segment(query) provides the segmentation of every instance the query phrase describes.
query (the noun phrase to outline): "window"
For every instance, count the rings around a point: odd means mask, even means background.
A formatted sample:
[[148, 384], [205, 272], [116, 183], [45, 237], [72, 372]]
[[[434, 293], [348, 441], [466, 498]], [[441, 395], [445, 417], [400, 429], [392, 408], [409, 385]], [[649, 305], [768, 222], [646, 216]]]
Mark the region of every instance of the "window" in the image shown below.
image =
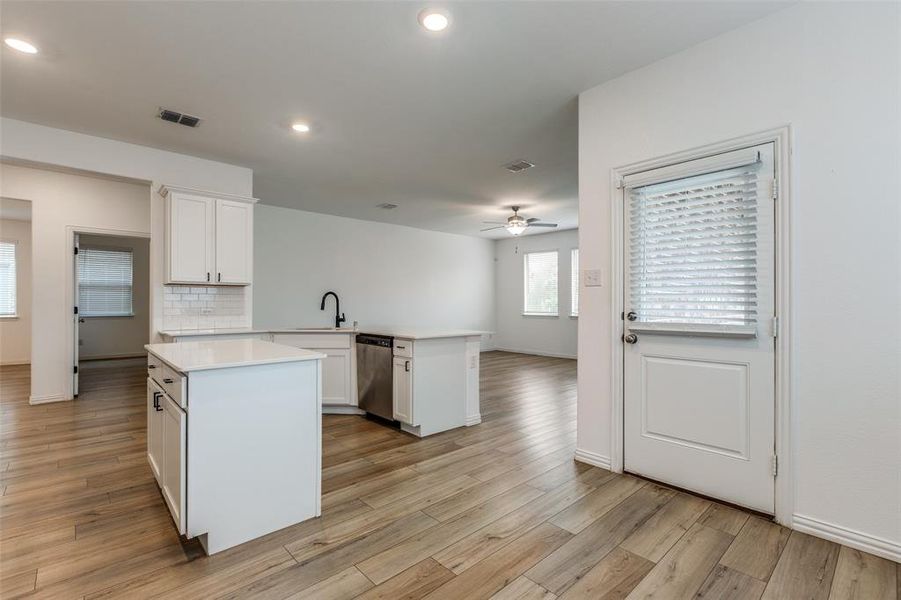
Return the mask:
[[17, 292], [16, 253], [16, 242], [4, 241], [0, 243], [0, 317], [15, 317], [17, 314]]
[[578, 316], [579, 300], [579, 251], [577, 248], [571, 250], [571, 316]]
[[690, 327], [753, 328], [757, 318], [758, 291], [757, 286], [758, 223], [757, 206], [757, 174], [759, 162], [751, 162], [741, 166], [629, 189], [628, 209], [630, 234], [627, 263], [631, 306], [639, 323], [673, 324]]
[[124, 250], [104, 248], [80, 248], [78, 255], [79, 315], [86, 317], [117, 316], [132, 316], [133, 257], [131, 250]]
[[528, 315], [558, 315], [558, 256], [556, 251], [526, 253], [524, 257], [524, 278], [525, 284], [524, 313]]

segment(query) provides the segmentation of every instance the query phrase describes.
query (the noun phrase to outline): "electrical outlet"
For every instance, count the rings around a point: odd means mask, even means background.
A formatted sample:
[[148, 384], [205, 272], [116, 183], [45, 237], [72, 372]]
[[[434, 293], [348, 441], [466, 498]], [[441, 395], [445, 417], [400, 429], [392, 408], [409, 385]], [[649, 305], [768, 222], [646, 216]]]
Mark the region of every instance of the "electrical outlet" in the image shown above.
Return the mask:
[[589, 287], [600, 287], [603, 285], [602, 280], [602, 273], [601, 269], [587, 269], [583, 271], [584, 286]]

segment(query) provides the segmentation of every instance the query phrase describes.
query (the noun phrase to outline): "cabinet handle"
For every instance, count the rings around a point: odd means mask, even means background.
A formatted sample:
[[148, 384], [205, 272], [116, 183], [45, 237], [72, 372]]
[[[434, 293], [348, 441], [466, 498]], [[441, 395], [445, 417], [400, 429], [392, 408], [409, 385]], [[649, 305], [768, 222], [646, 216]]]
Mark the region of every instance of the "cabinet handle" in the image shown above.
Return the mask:
[[210, 272], [207, 272], [206, 278], [207, 282], [210, 282]]
[[221, 273], [217, 273], [217, 282], [221, 282]]
[[154, 392], [154, 407], [157, 411], [161, 411], [164, 409], [159, 405], [159, 401], [162, 396], [162, 393], [158, 392]]
[[410, 361], [405, 361], [405, 371], [408, 372], [410, 371]]
[[152, 364], [148, 364], [148, 369], [155, 369], [156, 367], [156, 365]]
[[167, 384], [171, 384], [173, 383], [173, 379], [169, 378], [165, 378], [164, 377], [163, 382]]
[[397, 348], [401, 350], [403, 350], [407, 347], [401, 345], [397, 345]]

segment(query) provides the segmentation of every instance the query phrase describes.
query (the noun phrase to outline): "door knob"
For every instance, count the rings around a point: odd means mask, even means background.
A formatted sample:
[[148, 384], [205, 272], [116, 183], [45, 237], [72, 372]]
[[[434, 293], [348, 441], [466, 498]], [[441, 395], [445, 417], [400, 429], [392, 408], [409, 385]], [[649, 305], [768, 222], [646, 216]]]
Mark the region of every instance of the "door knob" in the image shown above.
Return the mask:
[[631, 333], [623, 336], [623, 341], [630, 344], [635, 344], [638, 340], [638, 336], [635, 334]]
[[626, 318], [630, 321], [634, 321], [637, 319], [637, 315], [638, 314], [633, 311], [631, 311], [627, 313]]

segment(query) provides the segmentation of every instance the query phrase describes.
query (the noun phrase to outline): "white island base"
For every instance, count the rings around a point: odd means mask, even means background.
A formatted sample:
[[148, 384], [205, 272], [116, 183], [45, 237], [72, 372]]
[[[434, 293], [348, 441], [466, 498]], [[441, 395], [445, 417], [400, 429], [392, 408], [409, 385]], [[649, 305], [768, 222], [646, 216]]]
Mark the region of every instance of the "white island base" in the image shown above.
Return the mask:
[[[209, 555], [320, 515], [321, 437], [321, 355], [257, 340], [241, 340], [149, 345], [148, 394], [148, 457], [179, 532], [189, 538], [197, 537]], [[164, 411], [157, 410], [154, 404], [163, 405]]]

